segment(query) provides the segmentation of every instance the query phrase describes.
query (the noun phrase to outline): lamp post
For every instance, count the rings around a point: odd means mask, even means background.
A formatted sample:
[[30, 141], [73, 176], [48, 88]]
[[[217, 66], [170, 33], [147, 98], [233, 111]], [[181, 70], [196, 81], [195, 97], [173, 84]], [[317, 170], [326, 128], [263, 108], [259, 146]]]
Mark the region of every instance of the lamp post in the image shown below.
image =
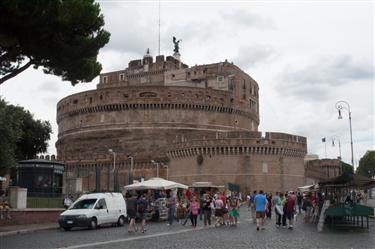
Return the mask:
[[349, 119], [350, 132], [351, 150], [351, 162], [354, 172], [355, 170], [354, 160], [353, 147], [352, 130], [351, 116], [351, 112], [349, 103], [345, 101], [341, 100], [337, 102], [336, 102], [335, 106], [338, 111], [339, 117], [338, 115], [338, 119], [342, 119], [341, 112], [341, 110], [345, 110], [348, 111]]
[[133, 182], [133, 163], [134, 159], [133, 156], [129, 155], [128, 154], [128, 159], [130, 159], [130, 168], [128, 173], [129, 179], [128, 177], [129, 184], [132, 184]]
[[167, 164], [162, 163], [163, 168], [166, 168], [166, 179], [169, 180], [169, 165]]
[[335, 142], [336, 140], [338, 141], [339, 149], [339, 157], [340, 161], [342, 157], [341, 154], [341, 143], [340, 138], [336, 135], [334, 135], [331, 137], [332, 141], [332, 146], [335, 146]]
[[159, 163], [154, 161], [155, 160], [151, 160], [151, 164], [152, 162], [155, 166], [156, 164], [157, 170], [157, 177], [159, 177]]
[[115, 191], [116, 185], [116, 179], [115, 179], [116, 177], [114, 172], [116, 167], [116, 152], [113, 151], [113, 149], [109, 149], [108, 152], [112, 154], [113, 154], [113, 167], [112, 171], [114, 178], [113, 190]]

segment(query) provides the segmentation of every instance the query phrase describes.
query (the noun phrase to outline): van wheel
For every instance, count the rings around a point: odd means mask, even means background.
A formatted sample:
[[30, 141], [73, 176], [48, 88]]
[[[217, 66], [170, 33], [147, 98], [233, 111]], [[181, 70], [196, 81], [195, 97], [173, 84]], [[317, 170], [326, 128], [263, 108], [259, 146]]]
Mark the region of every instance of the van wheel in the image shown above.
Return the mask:
[[96, 218], [93, 218], [90, 220], [89, 229], [94, 230], [97, 228], [97, 222]]
[[117, 225], [121, 227], [124, 226], [125, 222], [125, 218], [122, 216], [120, 216], [118, 220]]
[[64, 227], [62, 228], [66, 231], [70, 231], [71, 229], [71, 227]]

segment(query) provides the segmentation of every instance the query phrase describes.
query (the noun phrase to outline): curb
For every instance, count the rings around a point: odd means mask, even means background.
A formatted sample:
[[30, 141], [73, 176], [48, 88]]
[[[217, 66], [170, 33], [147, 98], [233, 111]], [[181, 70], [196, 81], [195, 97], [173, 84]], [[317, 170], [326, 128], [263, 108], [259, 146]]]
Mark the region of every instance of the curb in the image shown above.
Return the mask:
[[17, 230], [14, 231], [0, 232], [0, 237], [3, 237], [13, 235], [29, 233], [36, 231], [45, 230], [53, 229], [57, 229], [60, 227], [56, 226], [47, 227], [33, 228]]

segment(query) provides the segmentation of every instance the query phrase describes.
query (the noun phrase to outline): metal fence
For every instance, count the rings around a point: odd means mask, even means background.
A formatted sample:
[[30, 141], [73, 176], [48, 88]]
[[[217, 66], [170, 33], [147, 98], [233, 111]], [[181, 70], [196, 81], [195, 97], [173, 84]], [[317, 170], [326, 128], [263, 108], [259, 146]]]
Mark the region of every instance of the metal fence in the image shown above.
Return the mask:
[[48, 193], [32, 192], [28, 192], [27, 201], [27, 208], [63, 208], [63, 205], [64, 197], [62, 194], [58, 193]]

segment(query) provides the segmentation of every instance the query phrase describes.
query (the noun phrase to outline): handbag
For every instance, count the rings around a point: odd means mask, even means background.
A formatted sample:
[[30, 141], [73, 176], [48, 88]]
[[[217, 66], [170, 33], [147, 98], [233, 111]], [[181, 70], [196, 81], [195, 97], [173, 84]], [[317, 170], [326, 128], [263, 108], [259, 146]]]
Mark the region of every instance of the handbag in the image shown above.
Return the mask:
[[280, 205], [276, 205], [275, 207], [277, 212], [279, 215], [283, 215], [284, 214], [283, 209], [284, 208]]

